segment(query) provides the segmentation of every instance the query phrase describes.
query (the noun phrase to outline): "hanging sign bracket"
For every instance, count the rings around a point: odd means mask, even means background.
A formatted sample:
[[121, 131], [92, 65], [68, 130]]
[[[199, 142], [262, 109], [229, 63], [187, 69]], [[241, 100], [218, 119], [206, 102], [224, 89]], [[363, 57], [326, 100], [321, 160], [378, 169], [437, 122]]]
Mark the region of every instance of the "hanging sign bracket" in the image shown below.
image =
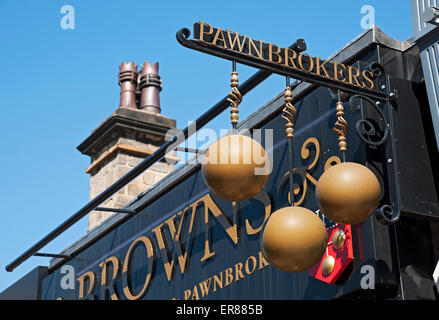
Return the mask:
[[254, 39], [226, 29], [216, 28], [204, 22], [194, 23], [194, 39], [189, 39], [191, 33], [188, 28], [183, 28], [176, 33], [177, 40], [185, 47], [256, 68], [261, 69], [284, 76], [289, 76], [293, 78], [335, 90], [339, 90], [351, 94], [360, 94], [372, 99], [389, 102], [395, 99], [396, 95], [380, 91], [375, 80], [381, 73], [379, 63], [373, 63], [361, 70], [358, 68], [335, 61], [331, 61], [312, 56], [305, 52], [306, 45], [303, 39], [298, 40], [298, 51], [293, 48], [283, 48], [273, 44]]

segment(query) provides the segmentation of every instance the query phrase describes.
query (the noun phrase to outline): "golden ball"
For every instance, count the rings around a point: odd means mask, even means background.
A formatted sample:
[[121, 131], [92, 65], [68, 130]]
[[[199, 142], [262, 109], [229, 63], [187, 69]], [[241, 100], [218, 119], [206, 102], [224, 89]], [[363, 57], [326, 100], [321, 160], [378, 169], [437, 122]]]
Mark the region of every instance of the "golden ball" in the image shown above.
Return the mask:
[[334, 268], [335, 264], [335, 258], [329, 255], [323, 260], [322, 265], [322, 273], [326, 276], [330, 275], [332, 272]]
[[210, 146], [206, 152], [203, 162], [202, 169], [205, 181], [208, 187], [214, 194], [223, 199], [229, 201], [242, 201], [251, 198], [260, 192], [268, 179], [270, 168], [270, 161], [264, 149], [260, 143], [250, 137], [242, 135], [228, 135], [219, 139]]
[[377, 209], [381, 196], [381, 190], [379, 182], [374, 173], [369, 169], [361, 164], [350, 162], [345, 162], [333, 166], [326, 170], [319, 179], [316, 188], [316, 197], [321, 212], [329, 219], [334, 222], [342, 224], [356, 224], [365, 220]]
[[323, 222], [315, 213], [308, 209], [301, 207], [285, 207], [274, 212], [267, 221], [262, 234], [262, 246], [264, 253], [270, 264], [281, 270], [289, 272], [301, 272], [310, 268], [314, 265], [321, 259], [325, 252], [328, 240], [328, 236], [327, 231]]

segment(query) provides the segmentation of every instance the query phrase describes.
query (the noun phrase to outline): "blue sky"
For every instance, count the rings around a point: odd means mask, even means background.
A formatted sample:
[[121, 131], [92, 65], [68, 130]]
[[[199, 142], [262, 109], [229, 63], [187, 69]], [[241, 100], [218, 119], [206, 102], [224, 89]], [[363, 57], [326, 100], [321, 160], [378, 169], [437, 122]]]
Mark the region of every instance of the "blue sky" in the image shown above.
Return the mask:
[[[48, 258], [31, 258], [11, 273], [5, 272], [5, 266], [88, 202], [89, 198], [89, 177], [84, 171], [89, 164], [89, 158], [75, 149], [100, 122], [110, 115], [118, 106], [120, 89], [117, 83], [118, 68], [122, 61], [133, 61], [140, 66], [146, 60], [153, 62], [159, 61], [163, 87], [161, 94], [162, 114], [177, 120], [177, 126], [183, 128], [229, 92], [230, 62], [192, 51], [179, 45], [174, 34], [182, 27], [192, 28], [193, 22], [202, 21], [281, 46], [288, 46], [298, 38], [305, 38], [309, 54], [324, 58], [329, 56], [363, 31], [360, 22], [364, 15], [360, 9], [365, 5], [372, 5], [375, 11], [375, 24], [388, 34], [398, 40], [405, 40], [412, 36], [410, 0], [279, 1], [133, 1], [76, 0], [26, 1], [0, 0], [0, 103], [1, 107], [0, 126], [2, 134], [0, 154], [0, 196], [2, 209], [0, 223], [0, 292], [37, 266], [49, 264]], [[240, 107], [241, 119], [255, 110], [282, 90], [286, 80], [279, 76], [273, 76], [245, 97]], [[57, 253], [86, 233], [87, 221], [84, 219], [41, 251]], [[59, 25], [63, 15], [60, 11], [63, 5], [72, 5], [75, 11], [75, 30], [65, 30]], [[257, 70], [238, 65], [241, 83]], [[228, 127], [228, 114], [223, 114], [211, 125], [217, 128]]]

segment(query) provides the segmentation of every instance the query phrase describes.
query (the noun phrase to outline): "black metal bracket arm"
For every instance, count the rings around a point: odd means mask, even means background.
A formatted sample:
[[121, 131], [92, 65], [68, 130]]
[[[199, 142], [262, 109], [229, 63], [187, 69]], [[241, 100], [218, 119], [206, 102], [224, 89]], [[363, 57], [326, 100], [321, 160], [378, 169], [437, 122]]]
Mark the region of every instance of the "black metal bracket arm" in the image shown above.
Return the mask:
[[[335, 90], [340, 90], [352, 94], [361, 94], [369, 98], [382, 101], [389, 101], [393, 99], [390, 95], [384, 92], [376, 91], [359, 86], [355, 86], [346, 82], [336, 80], [331, 78], [325, 77], [309, 72], [304, 71], [298, 68], [292, 68], [283, 64], [279, 64], [265, 60], [249, 55], [235, 52], [219, 46], [215, 46], [205, 42], [194, 39], [189, 39], [191, 34], [190, 30], [186, 28], [182, 28], [177, 32], [176, 37], [179, 43], [185, 47], [225, 59], [267, 71], [284, 76], [289, 76], [293, 78], [324, 87]], [[303, 39], [299, 39], [289, 48], [299, 52], [306, 50], [306, 44]], [[374, 72], [371, 73], [376, 76]]]
[[190, 148], [186, 147], [176, 147], [175, 150], [178, 151], [187, 152], [187, 153], [204, 154], [205, 152], [205, 151], [197, 149]]
[[120, 213], [133, 214], [133, 215], [137, 213], [137, 211], [131, 209], [119, 208], [111, 208], [101, 207], [97, 207], [93, 210], [96, 211], [102, 211], [109, 212]]
[[[400, 205], [399, 184], [397, 174], [397, 159], [394, 140], [394, 133], [393, 112], [397, 107], [397, 103], [398, 94], [397, 90], [390, 89], [390, 79], [388, 75], [382, 88], [387, 89], [389, 98], [384, 104], [382, 102], [360, 94], [346, 95], [349, 99], [349, 106], [353, 114], [361, 114], [361, 119], [357, 121], [355, 126], [357, 135], [366, 145], [372, 148], [383, 148], [384, 157], [382, 163], [383, 169], [386, 176], [387, 185], [383, 186], [387, 204], [385, 204], [376, 210], [375, 214], [376, 220], [385, 225], [390, 225], [399, 220], [400, 214]], [[384, 72], [380, 64], [374, 63], [372, 69], [377, 70], [377, 76], [380, 76]], [[367, 114], [371, 115], [371, 111], [376, 114], [372, 119], [368, 119]], [[365, 111], [367, 106], [369, 112]]]
[[[63, 259], [68, 260], [66, 259], [71, 259], [75, 256], [71, 255], [63, 254], [43, 253], [40, 253], [38, 252], [34, 254], [33, 255], [33, 256], [40, 257], [46, 257], [56, 259]], [[79, 260], [88, 261], [89, 261], [89, 259], [84, 257], [80, 257], [76, 256], [75, 258]]]
[[[225, 50], [215, 50], [199, 41], [189, 39], [191, 34], [190, 30], [186, 28], [182, 28], [176, 33], [176, 38], [179, 43], [185, 47], [202, 52], [232, 61], [235, 61], [239, 63], [245, 64], [274, 73], [278, 73], [278, 70], [269, 70], [258, 65], [259, 60], [248, 55], [248, 60], [231, 54]], [[297, 52], [302, 52], [308, 48], [304, 39], [299, 39], [289, 47], [289, 48]]]
[[43, 257], [57, 258], [61, 258], [70, 259], [71, 257], [70, 255], [60, 254], [44, 253], [36, 253], [32, 255], [34, 256]]

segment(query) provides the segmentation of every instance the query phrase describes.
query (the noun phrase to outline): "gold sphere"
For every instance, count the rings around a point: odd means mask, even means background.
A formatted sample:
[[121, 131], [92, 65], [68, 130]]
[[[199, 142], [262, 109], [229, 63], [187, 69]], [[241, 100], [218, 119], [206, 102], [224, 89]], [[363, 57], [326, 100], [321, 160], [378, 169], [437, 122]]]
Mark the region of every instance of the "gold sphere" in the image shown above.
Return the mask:
[[339, 249], [343, 247], [345, 243], [346, 239], [346, 235], [344, 231], [340, 229], [339, 229], [333, 234], [332, 241], [333, 246], [335, 249]]
[[379, 203], [381, 195], [381, 190], [379, 182], [374, 173], [369, 169], [361, 164], [350, 162], [345, 162], [333, 166], [324, 172], [318, 181], [316, 188], [316, 197], [321, 212], [329, 219], [334, 222], [342, 224], [357, 224], [367, 219], [376, 209]]
[[262, 246], [265, 256], [272, 265], [281, 270], [289, 272], [301, 272], [310, 268], [319, 261], [325, 252], [328, 240], [328, 235], [324, 223], [315, 213], [308, 209], [301, 207], [292, 207], [294, 206], [280, 209], [273, 213], [268, 220], [264, 228], [262, 235]]
[[260, 192], [268, 179], [270, 166], [270, 161], [264, 149], [260, 143], [250, 137], [242, 135], [228, 135], [219, 139], [211, 145], [206, 152], [202, 167], [202, 171], [208, 188], [216, 195], [221, 198], [228, 201], [242, 201], [251, 198]]
[[334, 268], [335, 264], [335, 259], [330, 255], [329, 255], [323, 260], [322, 265], [322, 273], [326, 276], [330, 275], [332, 272]]

